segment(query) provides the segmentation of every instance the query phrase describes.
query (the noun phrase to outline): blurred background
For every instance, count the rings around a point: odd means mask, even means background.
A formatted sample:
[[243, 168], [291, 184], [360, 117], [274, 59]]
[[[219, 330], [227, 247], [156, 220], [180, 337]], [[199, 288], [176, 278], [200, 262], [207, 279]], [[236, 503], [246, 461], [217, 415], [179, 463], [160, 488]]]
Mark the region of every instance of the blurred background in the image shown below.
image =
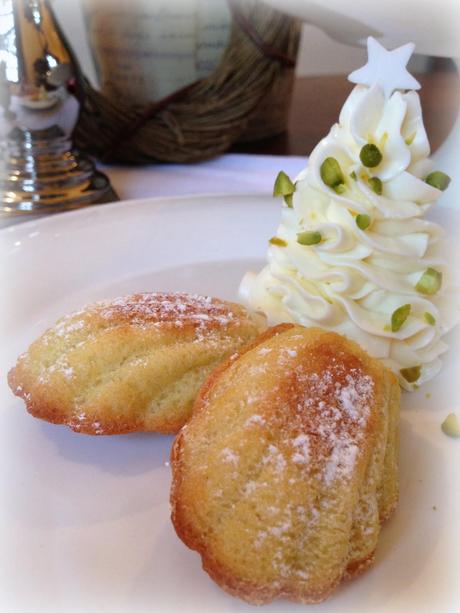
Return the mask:
[[[460, 8], [455, 1], [441, 0], [436, 3], [419, 0], [394, 1], [390, 0], [372, 6], [361, 0], [314, 2], [307, 0], [267, 0], [267, 4], [300, 18], [300, 30], [295, 69], [295, 81], [289, 86], [285, 83], [286, 95], [289, 101], [273, 120], [264, 113], [261, 120], [267, 131], [253, 130], [230, 148], [235, 151], [283, 154], [308, 154], [335, 121], [344, 99], [351, 88], [345, 76], [366, 62], [366, 36], [372, 34], [383, 40], [390, 48], [411, 40], [416, 42], [416, 51], [409, 62], [409, 69], [413, 74], [422, 75], [422, 99], [433, 150], [438, 148], [452, 127], [458, 105], [459, 96], [455, 62], [449, 57], [458, 46], [459, 14]], [[225, 0], [138, 0], [128, 3], [114, 0], [52, 0], [52, 5], [89, 81], [96, 87], [123, 97], [124, 93], [113, 84], [117, 79], [124, 83], [128, 72], [134, 82], [133, 70], [139, 62], [139, 56], [129, 56], [134, 50], [117, 39], [118, 34], [135, 31], [137, 36], [134, 45], [150, 64], [151, 88], [141, 94], [138, 87], [139, 102], [145, 102], [148, 97], [156, 100], [180, 87], [207, 74], [206, 68], [215, 68], [228, 40], [230, 13]], [[172, 71], [167, 63], [163, 72], [154, 68], [155, 52], [143, 46], [139, 36], [140, 24], [144, 19], [144, 31], [150, 28], [152, 39], [158, 38], [163, 25], [155, 27], [159, 16], [169, 8], [185, 14], [197, 8], [226, 31], [216, 46], [214, 57], [205, 57], [201, 64], [206, 70], [193, 72], [193, 67], [187, 66], [182, 74], [177, 61]], [[171, 44], [170, 39], [161, 52], [168, 53]], [[361, 24], [356, 15], [366, 16]], [[114, 46], [118, 46], [118, 54], [112, 55]], [[240, 142], [250, 140], [249, 146]], [[314, 112], [314, 121], [309, 120]]]
[[[377, 3], [363, 0], [111, 0], [0, 0], [0, 137], [2, 149], [1, 187], [4, 213], [15, 216], [35, 212], [47, 213], [116, 199], [110, 183], [115, 175], [107, 165], [149, 166], [158, 173], [158, 164], [196, 164], [230, 153], [294, 156], [307, 156], [337, 120], [341, 107], [353, 87], [346, 75], [367, 62], [366, 40], [372, 35], [390, 50], [411, 41], [417, 45], [408, 67], [421, 83], [420, 93], [426, 128], [433, 152], [437, 150], [452, 131], [458, 114], [460, 95], [458, 72], [460, 29], [458, 0], [387, 0]], [[95, 168], [95, 163], [105, 165], [109, 179]]]
[[[324, 32], [319, 26], [303, 22], [296, 69], [296, 75], [300, 77], [347, 73], [366, 62], [366, 50], [364, 46], [360, 47], [339, 42]], [[89, 46], [87, 25], [85, 21], [83, 6], [84, 0], [53, 0], [52, 4], [64, 30], [70, 40], [85, 73], [94, 84], [98, 84], [98, 78]], [[411, 61], [411, 70], [417, 73], [429, 71], [432, 67], [431, 57], [426, 55], [415, 54]], [[150, 4], [154, 4], [155, 0], [150, 0]], [[101, 4], [99, 0], [95, 5]]]

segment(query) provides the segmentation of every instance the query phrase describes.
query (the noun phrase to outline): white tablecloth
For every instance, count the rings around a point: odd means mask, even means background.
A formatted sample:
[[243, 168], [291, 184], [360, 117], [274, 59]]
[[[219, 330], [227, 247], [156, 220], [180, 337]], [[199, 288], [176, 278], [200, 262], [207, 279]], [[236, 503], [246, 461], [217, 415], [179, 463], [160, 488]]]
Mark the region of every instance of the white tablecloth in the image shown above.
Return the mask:
[[[278, 156], [243, 154], [226, 154], [210, 161], [194, 164], [156, 164], [143, 166], [95, 165], [108, 176], [120, 200], [127, 200], [153, 197], [201, 194], [270, 194], [278, 171], [283, 170], [293, 178], [305, 167], [307, 158], [291, 156]], [[17, 224], [22, 221], [41, 219], [47, 215], [0, 216], [0, 229]]]
[[272, 193], [274, 180], [279, 170], [283, 170], [294, 178], [306, 164], [306, 158], [290, 156], [277, 156], [242, 154], [226, 154], [210, 161], [190, 165], [180, 164], [161, 164], [145, 166], [117, 166], [113, 165], [97, 166], [109, 177], [114, 188], [121, 200], [160, 196], [168, 196], [210, 193], [228, 194], [239, 193]]

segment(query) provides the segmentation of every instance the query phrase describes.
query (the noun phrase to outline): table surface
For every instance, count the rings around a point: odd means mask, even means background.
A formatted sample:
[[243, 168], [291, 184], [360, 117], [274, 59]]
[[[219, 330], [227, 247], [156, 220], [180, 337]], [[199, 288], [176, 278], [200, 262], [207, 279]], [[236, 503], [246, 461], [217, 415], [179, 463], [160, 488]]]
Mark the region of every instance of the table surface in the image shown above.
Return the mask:
[[[354, 85], [347, 80], [347, 74], [297, 78], [294, 85], [287, 131], [283, 134], [260, 141], [235, 145], [231, 151], [238, 152], [283, 155], [309, 155], [316, 144], [328, 133], [330, 128], [337, 120], [344, 102]], [[425, 125], [432, 150], [435, 151], [445, 139], [452, 127], [459, 111], [460, 95], [460, 83], [458, 73], [454, 70], [440, 70], [416, 76], [421, 85], [420, 95]]]
[[[155, 164], [143, 166], [98, 165], [109, 177], [120, 199], [216, 192], [251, 193], [271, 190], [273, 178], [280, 166], [280, 160], [269, 156], [292, 156], [289, 161], [283, 160], [283, 169], [291, 168], [293, 176], [305, 165], [304, 156], [309, 155], [316, 144], [326, 135], [337, 120], [345, 99], [353, 87], [344, 74], [323, 76], [299, 78], [295, 80], [287, 129], [285, 133], [260, 141], [235, 145], [229, 152], [235, 154], [243, 153], [260, 154], [245, 159], [243, 166], [239, 155], [228, 155], [205, 162], [191, 165], [173, 165]], [[422, 86], [420, 93], [425, 123], [432, 150], [436, 150], [450, 132], [458, 113], [460, 98], [460, 81], [457, 71], [438, 70], [417, 77]], [[17, 217], [0, 216], [0, 228], [22, 221], [40, 217], [40, 215], [25, 215]]]

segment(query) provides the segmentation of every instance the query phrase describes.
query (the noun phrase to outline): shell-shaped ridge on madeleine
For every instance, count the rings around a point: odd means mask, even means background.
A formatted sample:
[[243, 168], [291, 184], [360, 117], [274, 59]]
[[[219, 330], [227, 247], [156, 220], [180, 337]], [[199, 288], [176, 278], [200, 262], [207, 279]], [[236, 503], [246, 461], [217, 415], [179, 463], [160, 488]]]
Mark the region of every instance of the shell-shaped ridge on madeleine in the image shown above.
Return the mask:
[[195, 403], [191, 419], [175, 440], [172, 453], [173, 481], [171, 495], [173, 524], [180, 538], [201, 555], [204, 569], [225, 590], [251, 603], [262, 604], [281, 597], [307, 603], [321, 601], [329, 595], [342, 580], [360, 573], [372, 563], [382, 521], [391, 514], [398, 497], [397, 457], [398, 453], [398, 423], [400, 390], [394, 375], [379, 362], [365, 353], [358, 345], [335, 333], [289, 324], [283, 324], [267, 331], [214, 371], [203, 386]]
[[9, 384], [14, 393], [24, 399], [28, 411], [34, 416], [56, 423], [68, 425], [75, 431], [90, 434], [113, 434], [136, 431], [177, 432], [189, 417], [193, 402], [203, 381], [219, 363], [258, 335], [266, 327], [263, 316], [250, 313], [239, 305], [209, 297], [182, 293], [140, 293], [97, 303], [64, 317], [32, 344], [9, 373]]

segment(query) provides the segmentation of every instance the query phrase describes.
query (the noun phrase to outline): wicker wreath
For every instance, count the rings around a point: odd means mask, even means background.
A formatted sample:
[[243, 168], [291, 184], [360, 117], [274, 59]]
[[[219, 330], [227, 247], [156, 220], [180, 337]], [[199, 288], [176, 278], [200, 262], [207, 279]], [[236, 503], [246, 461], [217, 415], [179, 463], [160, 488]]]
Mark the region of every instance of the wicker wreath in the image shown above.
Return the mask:
[[222, 153], [242, 137], [255, 111], [278, 84], [282, 85], [286, 73], [292, 77], [298, 45], [300, 29], [299, 22], [255, 0], [228, 0], [232, 15], [232, 28], [229, 43], [217, 68], [212, 74], [146, 107], [136, 107], [109, 98], [96, 90], [84, 79], [80, 80], [79, 95], [82, 106], [80, 117], [74, 135], [76, 146], [105, 161], [131, 163], [172, 162], [194, 162], [207, 159]]

